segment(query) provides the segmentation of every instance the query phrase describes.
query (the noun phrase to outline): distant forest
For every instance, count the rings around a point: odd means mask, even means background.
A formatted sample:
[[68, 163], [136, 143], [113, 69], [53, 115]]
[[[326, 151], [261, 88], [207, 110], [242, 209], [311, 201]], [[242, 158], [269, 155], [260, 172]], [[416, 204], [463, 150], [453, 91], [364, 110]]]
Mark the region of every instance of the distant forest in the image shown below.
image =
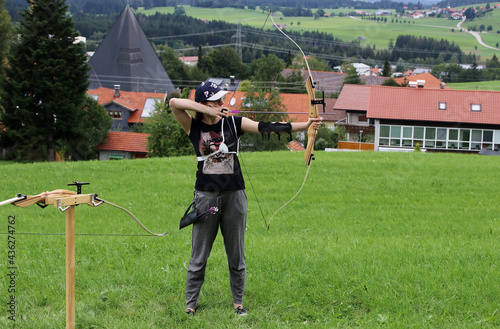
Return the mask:
[[[442, 8], [447, 8], [449, 5], [451, 8], [460, 7], [468, 7], [466, 6], [476, 7], [478, 3], [488, 3], [489, 1], [468, 0], [444, 0], [436, 3], [434, 6]], [[491, 1], [494, 2], [496, 1]]]
[[[375, 2], [348, 0], [242, 0], [138, 0], [66, 0], [71, 13], [81, 12], [87, 14], [102, 14], [119, 13], [127, 3], [133, 8], [143, 7], [147, 9], [155, 7], [160, 7], [182, 5], [187, 5], [212, 8], [231, 7], [242, 7], [246, 6], [253, 7], [257, 6], [267, 8], [279, 9], [280, 8], [314, 8], [329, 9], [342, 8], [365, 9], [399, 9], [407, 6], [423, 8], [419, 0], [415, 3], [410, 2], [406, 3], [387, 0], [383, 0]], [[5, 7], [11, 16], [13, 21], [19, 21], [19, 10], [28, 7], [28, 0], [6, 0]], [[466, 1], [464, 0], [455, 0], [458, 1]]]
[[[128, 2], [132, 8], [144, 7], [146, 9], [157, 7], [187, 5], [212, 8], [231, 7], [259, 7], [276, 9], [285, 8], [306, 8], [335, 9], [339, 8], [362, 9], [394, 9], [398, 11], [402, 10], [404, 6], [421, 9], [425, 8], [419, 0], [410, 2], [384, 0], [373, 2], [367, 1], [345, 0], [235, 0], [67, 0], [70, 12], [73, 14], [78, 12], [88, 14], [106, 14], [119, 13]], [[28, 7], [28, 0], [5, 0], [5, 7], [11, 16], [14, 22], [19, 20], [19, 11], [24, 8]], [[451, 7], [472, 5], [478, 2], [476, 0], [443, 0], [431, 6], [444, 7], [451, 6]]]

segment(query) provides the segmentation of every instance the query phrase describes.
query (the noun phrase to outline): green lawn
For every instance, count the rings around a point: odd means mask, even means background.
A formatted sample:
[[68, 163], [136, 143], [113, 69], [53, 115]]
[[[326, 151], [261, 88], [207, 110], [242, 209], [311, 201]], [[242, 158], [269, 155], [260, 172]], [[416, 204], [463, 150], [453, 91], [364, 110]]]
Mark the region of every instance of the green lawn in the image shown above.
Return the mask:
[[[387, 49], [391, 39], [395, 42], [398, 36], [408, 34], [412, 35], [433, 37], [439, 40], [444, 39], [459, 45], [465, 54], [474, 53], [484, 59], [491, 58], [496, 51], [479, 45], [473, 36], [456, 28], [458, 21], [441, 18], [406, 19], [406, 23], [400, 23], [403, 19], [394, 17], [397, 21], [392, 22], [392, 17], [387, 17], [388, 23], [379, 23], [369, 20], [354, 19], [349, 17], [329, 17], [318, 19], [310, 17], [284, 17], [280, 19], [280, 15], [273, 16], [278, 24], [287, 24], [287, 30], [304, 31], [319, 31], [332, 34], [345, 42], [356, 40], [360, 37], [364, 37], [362, 44], [371, 46], [375, 45], [376, 49]], [[255, 10], [228, 8], [221, 8], [215, 9], [184, 6], [187, 15], [200, 19], [215, 20], [221, 20], [233, 23], [240, 21], [245, 25], [260, 29], [264, 24], [268, 13], [261, 10]], [[486, 24], [485, 26], [492, 25], [493, 30], [482, 35], [485, 42], [491, 46], [495, 46], [500, 40], [500, 35], [495, 32], [500, 29], [500, 9], [496, 9], [486, 17], [466, 23], [462, 26]], [[164, 7], [139, 11], [148, 14], [152, 14], [156, 12], [173, 13], [174, 7]], [[353, 9], [342, 8], [325, 12], [347, 13]], [[265, 27], [272, 30], [272, 24], [269, 19]]]
[[[106, 205], [95, 208], [83, 205], [76, 208], [76, 258], [76, 328], [354, 328], [497, 328], [500, 324], [500, 247], [499, 158], [474, 155], [365, 152], [361, 153], [317, 152], [308, 180], [300, 195], [276, 216], [267, 231], [251, 189], [248, 185], [249, 212], [246, 248], [248, 270], [245, 303], [250, 315], [237, 319], [232, 312], [226, 261], [221, 236], [217, 239], [210, 259], [197, 317], [190, 321], [184, 315], [184, 282], [190, 254], [190, 228], [178, 231], [178, 222], [191, 199], [196, 163], [192, 157], [116, 161], [19, 164], [0, 162], [1, 200], [12, 198], [17, 193], [32, 194], [62, 188], [75, 179], [92, 184], [83, 188], [83, 193], [98, 193], [100, 197], [129, 209], [155, 232], [170, 232], [166, 237], [142, 236], [140, 228], [122, 212]], [[9, 216], [15, 216], [16, 306], [16, 328], [63, 328], [65, 321], [65, 292], [64, 235], [64, 218], [64, 214], [52, 207], [42, 209], [36, 206], [21, 208], [8, 205], [1, 208], [3, 252], [0, 258], [1, 288], [0, 301], [5, 309], [11, 295], [7, 293], [7, 234]], [[305, 172], [303, 153], [273, 152], [269, 153], [244, 153], [243, 157], [266, 218], [297, 192]], [[14, 328], [4, 311], [0, 317], [0, 328]]]
[[500, 81], [496, 80], [497, 81], [482, 81], [478, 82], [458, 83], [451, 83], [447, 84], [451, 89], [468, 90], [481, 90], [500, 91]]

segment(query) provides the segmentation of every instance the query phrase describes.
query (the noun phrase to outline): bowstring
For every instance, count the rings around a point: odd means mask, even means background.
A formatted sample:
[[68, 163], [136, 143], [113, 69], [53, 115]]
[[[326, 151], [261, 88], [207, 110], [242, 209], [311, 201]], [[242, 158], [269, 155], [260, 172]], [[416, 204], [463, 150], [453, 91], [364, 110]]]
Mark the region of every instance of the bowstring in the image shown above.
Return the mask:
[[262, 216], [263, 221], [267, 228], [267, 223], [260, 203], [254, 188], [251, 180], [250, 177], [249, 173], [241, 155], [241, 153], [240, 152], [239, 157], [240, 159], [246, 174], [251, 187], [253, 193], [256, 200]]
[[270, 224], [275, 215], [282, 209], [285, 207], [297, 197], [303, 188], [307, 179], [311, 166], [311, 161], [308, 166], [306, 172], [304, 179], [301, 186], [294, 196], [288, 201], [284, 204], [277, 210], [274, 213], [269, 220], [266, 226], [267, 226], [267, 231], [269, 231]]
[[[305, 185], [311, 166], [311, 162], [309, 163], [301, 186], [294, 196], [273, 213], [268, 222], [266, 222], [265, 216], [255, 190], [245, 163], [241, 154], [239, 154], [239, 159], [240, 157], [242, 163], [253, 193], [256, 200], [262, 217], [268, 231], [269, 231], [270, 223], [277, 213], [285, 207], [297, 197], [300, 193]], [[278, 30], [294, 44], [297, 46], [302, 54], [304, 60], [310, 77], [314, 84], [311, 70], [308, 62], [306, 58], [305, 54], [300, 46], [290, 37], [279, 28], [272, 17], [271, 10], [270, 10], [258, 37], [257, 40], [258, 41], [268, 19], [270, 17], [273, 24]], [[233, 94], [235, 94], [235, 90]]]
[[[251, 48], [255, 49], [255, 47], [257, 44], [263, 32], [263, 30], [271, 14], [271, 11], [269, 11], [268, 16], [267, 16], [265, 21], [262, 27], [255, 43], [254, 42], [254, 46]], [[272, 20], [272, 17], [271, 18]]]
[[169, 233], [167, 232], [158, 234], [151, 231], [132, 213], [126, 209], [122, 207], [105, 200], [101, 199], [96, 199], [100, 201], [101, 201], [105, 204], [115, 207], [123, 211], [129, 215], [140, 227], [151, 235], [156, 236], [163, 236]]

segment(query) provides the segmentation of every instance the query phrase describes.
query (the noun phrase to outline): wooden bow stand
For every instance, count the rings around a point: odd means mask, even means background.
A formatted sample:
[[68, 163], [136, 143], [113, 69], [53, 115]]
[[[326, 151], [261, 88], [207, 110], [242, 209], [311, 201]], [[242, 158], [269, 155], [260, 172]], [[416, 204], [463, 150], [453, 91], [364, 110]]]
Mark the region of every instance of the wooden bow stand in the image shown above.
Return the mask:
[[75, 329], [75, 247], [75, 207], [80, 204], [91, 204], [96, 205], [94, 199], [94, 194], [76, 194], [78, 195], [61, 198], [53, 197], [47, 197], [45, 204], [48, 205], [52, 204], [57, 208], [65, 213], [65, 228], [66, 250], [66, 329]]
[[66, 251], [66, 329], [75, 329], [75, 206], [82, 204], [86, 204], [94, 206], [99, 206], [103, 202], [96, 199], [97, 195], [93, 194], [81, 194], [81, 186], [90, 184], [88, 183], [75, 182], [67, 185], [76, 185], [78, 193], [73, 191], [65, 190], [56, 190], [49, 192], [44, 192], [35, 196], [22, 196], [2, 202], [0, 205], [11, 203], [17, 206], [25, 207], [36, 204], [43, 208], [49, 205], [53, 205], [60, 210], [65, 213], [66, 220], [65, 225]]

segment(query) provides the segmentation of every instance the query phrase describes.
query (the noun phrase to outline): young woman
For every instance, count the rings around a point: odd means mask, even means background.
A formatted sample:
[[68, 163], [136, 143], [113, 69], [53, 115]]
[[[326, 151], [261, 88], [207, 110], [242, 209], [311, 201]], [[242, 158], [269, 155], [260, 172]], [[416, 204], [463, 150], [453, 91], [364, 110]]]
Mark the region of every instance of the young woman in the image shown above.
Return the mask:
[[[215, 84], [207, 81], [200, 84], [196, 90], [195, 100], [172, 98], [169, 103], [173, 115], [190, 138], [198, 159], [194, 198], [195, 208], [199, 214], [206, 211], [211, 207], [216, 206], [220, 209], [216, 214], [210, 215], [194, 223], [192, 231], [192, 253], [186, 280], [186, 314], [194, 315], [199, 305], [198, 299], [205, 276], [206, 264], [219, 228], [223, 236], [230, 274], [230, 284], [233, 297], [233, 307], [236, 314], [241, 315], [248, 314], [242, 305], [246, 279], [246, 268], [244, 246], [247, 210], [247, 202], [244, 181], [238, 157], [239, 147], [239, 137], [244, 133], [287, 133], [306, 130], [312, 123], [317, 130], [321, 125], [322, 118], [311, 118], [306, 122], [281, 123], [257, 122], [243, 117], [229, 116], [223, 107], [223, 100], [227, 93]], [[187, 111], [196, 112], [194, 119]]]

